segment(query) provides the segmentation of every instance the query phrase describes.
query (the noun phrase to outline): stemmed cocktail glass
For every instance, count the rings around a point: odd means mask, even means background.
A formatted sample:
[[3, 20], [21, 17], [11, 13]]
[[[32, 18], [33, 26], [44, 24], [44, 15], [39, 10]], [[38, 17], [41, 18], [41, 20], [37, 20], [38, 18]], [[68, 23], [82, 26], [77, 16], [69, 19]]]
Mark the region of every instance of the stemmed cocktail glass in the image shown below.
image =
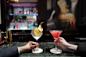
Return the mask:
[[[37, 41], [40, 39], [43, 34], [43, 29], [41, 25], [43, 23], [41, 23], [38, 27], [34, 28], [31, 32], [32, 37]], [[43, 51], [43, 49], [41, 48], [38, 47], [40, 46], [37, 47], [33, 49], [32, 48], [32, 53], [42, 53]]]
[[[54, 40], [57, 39], [59, 40], [59, 38], [62, 32], [61, 30], [50, 30], [51, 35], [52, 35]], [[63, 50], [59, 49], [56, 45], [55, 48], [50, 49], [50, 52], [55, 54], [59, 54], [63, 52], [61, 51]]]

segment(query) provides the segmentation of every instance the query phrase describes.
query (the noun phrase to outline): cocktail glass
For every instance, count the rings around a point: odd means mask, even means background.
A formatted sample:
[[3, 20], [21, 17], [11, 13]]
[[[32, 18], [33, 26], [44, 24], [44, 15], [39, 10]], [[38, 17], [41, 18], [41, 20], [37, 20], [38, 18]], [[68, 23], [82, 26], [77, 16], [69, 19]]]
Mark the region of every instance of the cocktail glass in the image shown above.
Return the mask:
[[[51, 30], [50, 32], [53, 37], [53, 39], [58, 39], [59, 41], [59, 38], [62, 32], [61, 30]], [[50, 52], [55, 54], [59, 54], [62, 53], [62, 50], [58, 48], [57, 47], [56, 45], [55, 48], [50, 49]]]
[[[37, 47], [33, 49], [32, 48], [32, 53], [42, 53], [43, 51], [43, 49], [38, 46], [39, 47]], [[32, 37], [36, 40], [37, 43], [38, 41], [41, 37], [43, 34], [42, 32], [39, 36], [35, 36], [33, 32], [33, 29], [31, 32]]]

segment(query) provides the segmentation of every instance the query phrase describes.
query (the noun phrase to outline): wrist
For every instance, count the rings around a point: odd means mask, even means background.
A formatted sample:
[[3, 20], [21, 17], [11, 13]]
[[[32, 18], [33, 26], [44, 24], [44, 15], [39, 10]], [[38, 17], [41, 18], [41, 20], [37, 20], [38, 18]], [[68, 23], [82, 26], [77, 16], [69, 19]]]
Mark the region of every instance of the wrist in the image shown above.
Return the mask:
[[69, 44], [68, 47], [69, 50], [76, 51], [78, 46], [73, 44]]
[[22, 47], [18, 47], [18, 50], [19, 54], [25, 52], [25, 50], [26, 50], [24, 46], [20, 46]]

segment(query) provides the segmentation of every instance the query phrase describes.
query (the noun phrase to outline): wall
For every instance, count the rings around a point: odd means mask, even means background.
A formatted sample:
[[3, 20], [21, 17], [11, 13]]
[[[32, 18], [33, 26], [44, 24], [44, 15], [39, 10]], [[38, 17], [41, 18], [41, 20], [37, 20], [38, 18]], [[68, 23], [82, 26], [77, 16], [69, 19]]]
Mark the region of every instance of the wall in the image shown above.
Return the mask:
[[51, 1], [51, 0], [47, 0], [47, 10], [51, 9], [51, 4], [52, 6]]
[[0, 4], [0, 25], [1, 23], [1, 2]]
[[37, 0], [18, 0], [21, 2], [37, 2]]
[[[39, 0], [17, 0], [20, 2], [37, 2]], [[15, 0], [9, 0], [12, 1], [17, 1]]]

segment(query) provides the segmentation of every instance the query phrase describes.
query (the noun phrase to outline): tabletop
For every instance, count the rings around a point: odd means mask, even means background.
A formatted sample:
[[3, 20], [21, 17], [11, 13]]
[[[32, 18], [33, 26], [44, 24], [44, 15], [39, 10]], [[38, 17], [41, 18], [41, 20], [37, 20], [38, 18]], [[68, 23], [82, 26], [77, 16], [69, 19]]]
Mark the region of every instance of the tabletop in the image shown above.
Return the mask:
[[[38, 54], [34, 54], [31, 52], [21, 54], [19, 57], [79, 57], [81, 56], [76, 56], [76, 55], [70, 52], [63, 52], [60, 54], [54, 54], [50, 52], [50, 49], [55, 47], [53, 42], [40, 42], [40, 48], [44, 49], [43, 50], [43, 53]], [[27, 43], [25, 42], [13, 42], [11, 46], [22, 46], [23, 45]]]

